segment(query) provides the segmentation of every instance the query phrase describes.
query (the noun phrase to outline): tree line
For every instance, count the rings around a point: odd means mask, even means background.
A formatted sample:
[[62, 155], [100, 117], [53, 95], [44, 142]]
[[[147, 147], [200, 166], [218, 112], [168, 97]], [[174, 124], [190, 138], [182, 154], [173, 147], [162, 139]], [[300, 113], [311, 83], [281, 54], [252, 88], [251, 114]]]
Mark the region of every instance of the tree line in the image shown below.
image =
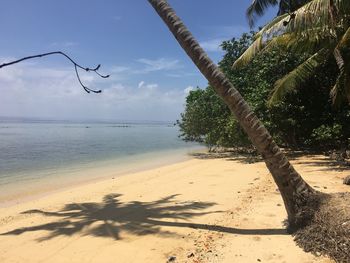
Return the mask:
[[[243, 33], [240, 38], [224, 41], [221, 46], [225, 53], [219, 64], [221, 69], [250, 105], [254, 111], [280, 145], [294, 149], [306, 148], [319, 150], [336, 149], [345, 149], [349, 147], [350, 129], [350, 105], [344, 101], [341, 105], [334, 105], [329, 93], [337, 82], [339, 71], [335, 59], [330, 58], [319, 66], [316, 72], [307, 78], [300, 87], [293, 89], [273, 103], [269, 103], [275, 89], [275, 83], [299, 66], [310, 56], [310, 52], [303, 50], [297, 52], [276, 46], [258, 54], [247, 64], [238, 68], [232, 68], [233, 64], [244, 54], [254, 41], [255, 32]], [[214, 91], [213, 86], [209, 85], [203, 89], [198, 88], [190, 92], [186, 99], [185, 109], [178, 123], [181, 133], [181, 137], [185, 140], [200, 142], [205, 144], [211, 149], [218, 147], [231, 147], [252, 146], [239, 124], [232, 115], [228, 107]]]

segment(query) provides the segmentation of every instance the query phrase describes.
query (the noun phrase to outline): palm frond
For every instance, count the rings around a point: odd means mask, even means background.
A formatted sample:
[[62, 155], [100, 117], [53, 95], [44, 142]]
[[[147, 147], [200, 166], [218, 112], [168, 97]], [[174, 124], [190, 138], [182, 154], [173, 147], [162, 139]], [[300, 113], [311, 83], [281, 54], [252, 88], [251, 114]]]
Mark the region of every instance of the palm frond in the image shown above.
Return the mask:
[[280, 101], [285, 97], [285, 95], [300, 87], [300, 85], [310, 78], [311, 76], [315, 74], [315, 70], [322, 64], [326, 57], [327, 50], [323, 49], [310, 57], [304, 62], [292, 71], [276, 82], [273, 89], [272, 94], [268, 102], [268, 105], [271, 106]]
[[[307, 3], [298, 9], [293, 14], [293, 18], [288, 13], [277, 17], [269, 23], [256, 34], [256, 39], [250, 47], [237, 59], [233, 65], [233, 68], [237, 68], [246, 65], [255, 55], [264, 50], [264, 47], [267, 46], [270, 41], [272, 41], [271, 46], [281, 41], [285, 41], [290, 36], [280, 37], [287, 34], [291, 34], [295, 36], [294, 40], [291, 37], [289, 47], [293, 46], [295, 49], [308, 48], [308, 50], [313, 52], [316, 49], [320, 49], [320, 44], [330, 43], [328, 45], [335, 45], [337, 37], [334, 27], [334, 17], [336, 14], [338, 20], [346, 20], [350, 12], [350, 0], [312, 0]], [[278, 40], [274, 38], [279, 37]]]
[[254, 25], [256, 18], [263, 15], [266, 9], [271, 6], [274, 6], [278, 4], [278, 0], [253, 0], [251, 4], [248, 8], [246, 12], [246, 13], [250, 27], [252, 28]]
[[327, 31], [331, 23], [330, 8], [331, 0], [314, 0], [309, 3], [298, 9], [295, 13], [295, 17], [288, 24], [286, 31], [289, 32], [307, 32], [308, 29], [317, 27], [320, 28], [326, 27]]
[[253, 0], [251, 4], [248, 8], [246, 12], [249, 24], [251, 28], [253, 27], [257, 18], [263, 15], [265, 11], [268, 7], [277, 5], [278, 3], [278, 16], [295, 11], [297, 9], [306, 3], [311, 1], [313, 0]]
[[338, 66], [340, 73], [334, 86], [331, 90], [330, 95], [332, 100], [333, 106], [338, 107], [344, 102], [345, 98], [350, 102], [350, 75], [349, 57], [345, 58], [341, 51], [349, 49], [350, 43], [350, 29], [349, 27], [340, 40], [338, 44], [334, 50], [334, 57]]
[[236, 60], [232, 66], [232, 68], [238, 68], [243, 66], [249, 63], [253, 57], [261, 51], [266, 43], [265, 37], [264, 36], [264, 32], [274, 25], [274, 23], [278, 23], [283, 19], [289, 15], [283, 15], [278, 17], [277, 17], [263, 28], [254, 36], [255, 40], [247, 50]]
[[334, 49], [334, 57], [338, 66], [339, 70], [342, 71], [344, 70], [345, 61], [344, 60], [338, 47]]
[[293, 14], [286, 14], [278, 17], [264, 27], [257, 35], [256, 40], [242, 55], [234, 64], [233, 67], [237, 67], [245, 65], [255, 56], [261, 52], [266, 52], [277, 46], [285, 48], [289, 50], [305, 52], [316, 53], [295, 69], [284, 77], [276, 82], [274, 88], [273, 93], [268, 103], [271, 105], [279, 101], [289, 92], [293, 91], [313, 75], [318, 66], [333, 52], [336, 61], [340, 72], [337, 81], [331, 91], [331, 96], [334, 105], [340, 105], [346, 98], [350, 103], [350, 62], [350, 54], [349, 50], [350, 46], [350, 0], [309, 0], [303, 2], [308, 2], [293, 12]]
[[345, 81], [345, 74], [343, 70], [339, 75], [334, 86], [333, 87], [330, 92], [330, 96], [332, 101], [332, 105], [337, 108], [341, 106], [344, 101], [345, 95], [345, 85], [344, 79]]
[[312, 54], [321, 49], [326, 47], [332, 49], [337, 45], [337, 39], [326, 31], [321, 31], [317, 28], [311, 29], [306, 32], [301, 34], [295, 32], [282, 34], [274, 37], [265, 44], [266, 48], [264, 51], [269, 49], [271, 47], [279, 46], [287, 49], [294, 52], [306, 52]]
[[232, 67], [233, 68], [239, 68], [243, 66], [248, 64], [256, 54], [258, 54], [263, 48], [263, 41], [261, 36], [257, 38], [253, 43], [234, 63]]
[[320, 29], [328, 28], [329, 24], [329, 4], [330, 0], [314, 0], [297, 9], [293, 14], [293, 17], [289, 17], [289, 19], [284, 19], [282, 20], [265, 30], [264, 33], [268, 39], [286, 33], [301, 33], [305, 34], [309, 30], [316, 27]]
[[303, 53], [307, 53], [312, 54], [316, 52], [321, 49], [334, 49], [337, 43], [333, 36], [331, 36], [325, 32], [321, 34], [317, 29], [313, 29], [314, 34], [306, 35], [301, 35], [297, 33], [288, 33], [277, 36], [268, 41], [265, 46], [260, 52], [267, 52], [272, 49], [278, 47], [294, 52]]
[[347, 28], [346, 32], [344, 34], [338, 43], [337, 49], [338, 48], [340, 50], [344, 48], [349, 48], [350, 46], [350, 28]]
[[278, 23], [274, 23], [274, 25], [264, 32], [264, 34], [272, 37], [276, 35], [282, 33], [295, 33], [306, 34], [311, 35], [315, 33], [315, 30], [309, 30], [312, 29], [316, 29], [320, 32], [325, 31], [335, 36], [335, 28], [334, 30], [335, 23], [348, 18], [350, 11], [350, 1], [346, 0], [312, 0], [298, 9], [293, 12], [293, 19], [292, 17], [288, 20], [283, 20]]

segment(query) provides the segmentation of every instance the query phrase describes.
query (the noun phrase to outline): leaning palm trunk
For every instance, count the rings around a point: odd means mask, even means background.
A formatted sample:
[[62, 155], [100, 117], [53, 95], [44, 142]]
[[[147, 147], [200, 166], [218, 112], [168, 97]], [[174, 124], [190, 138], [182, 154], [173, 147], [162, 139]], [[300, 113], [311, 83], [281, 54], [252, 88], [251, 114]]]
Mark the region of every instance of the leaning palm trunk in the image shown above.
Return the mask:
[[169, 28], [179, 43], [209, 82], [211, 85], [228, 106], [248, 135], [250, 139], [262, 156], [278, 187], [283, 199], [288, 216], [289, 227], [293, 227], [299, 225], [306, 217], [310, 215], [309, 207], [311, 199], [313, 203], [318, 200], [318, 193], [307, 184], [293, 167], [274, 141], [269, 133], [243, 98], [217, 66], [212, 62], [193, 36], [173, 10], [169, 5], [166, 0], [148, 0], [153, 7]]

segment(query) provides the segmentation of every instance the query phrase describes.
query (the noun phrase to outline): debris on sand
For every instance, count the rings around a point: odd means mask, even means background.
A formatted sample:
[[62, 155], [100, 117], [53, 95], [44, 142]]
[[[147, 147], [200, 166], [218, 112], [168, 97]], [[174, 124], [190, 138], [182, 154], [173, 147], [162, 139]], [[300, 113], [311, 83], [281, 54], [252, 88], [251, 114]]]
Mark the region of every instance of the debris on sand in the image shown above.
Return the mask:
[[175, 256], [170, 256], [167, 261], [167, 263], [170, 263], [175, 262], [176, 258]]
[[294, 234], [296, 243], [307, 252], [310, 252], [317, 256], [324, 255], [329, 256], [337, 262], [349, 262], [350, 256], [350, 193], [336, 193], [338, 194], [333, 194], [324, 200], [319, 209], [315, 214], [310, 224], [298, 230]]

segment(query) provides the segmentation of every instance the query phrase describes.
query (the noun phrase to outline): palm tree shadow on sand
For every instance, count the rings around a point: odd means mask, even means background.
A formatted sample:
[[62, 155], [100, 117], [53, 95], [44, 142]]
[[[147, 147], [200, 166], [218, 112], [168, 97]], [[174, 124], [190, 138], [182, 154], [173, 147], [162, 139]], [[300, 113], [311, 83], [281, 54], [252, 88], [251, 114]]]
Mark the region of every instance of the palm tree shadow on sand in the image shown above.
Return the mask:
[[166, 236], [175, 235], [175, 233], [163, 230], [161, 227], [181, 227], [245, 235], [282, 235], [287, 234], [286, 229], [242, 229], [213, 225], [192, 223], [188, 221], [191, 218], [212, 213], [219, 213], [223, 211], [199, 212], [202, 210], [212, 207], [216, 203], [208, 202], [196, 202], [192, 201], [182, 202], [175, 202], [176, 195], [171, 195], [156, 201], [150, 202], [144, 202], [136, 201], [125, 203], [119, 201], [120, 194], [109, 194], [104, 197], [102, 203], [74, 203], [66, 204], [63, 209], [56, 212], [50, 212], [35, 209], [23, 212], [23, 214], [40, 214], [57, 218], [56, 221], [45, 224], [20, 228], [1, 234], [2, 235], [20, 235], [26, 232], [40, 231], [44, 230], [50, 232], [36, 241], [42, 242], [60, 236], [71, 236], [75, 234], [88, 235], [112, 238], [116, 240], [121, 239], [120, 233], [124, 231], [128, 233], [141, 236], [143, 235], [154, 234]]

